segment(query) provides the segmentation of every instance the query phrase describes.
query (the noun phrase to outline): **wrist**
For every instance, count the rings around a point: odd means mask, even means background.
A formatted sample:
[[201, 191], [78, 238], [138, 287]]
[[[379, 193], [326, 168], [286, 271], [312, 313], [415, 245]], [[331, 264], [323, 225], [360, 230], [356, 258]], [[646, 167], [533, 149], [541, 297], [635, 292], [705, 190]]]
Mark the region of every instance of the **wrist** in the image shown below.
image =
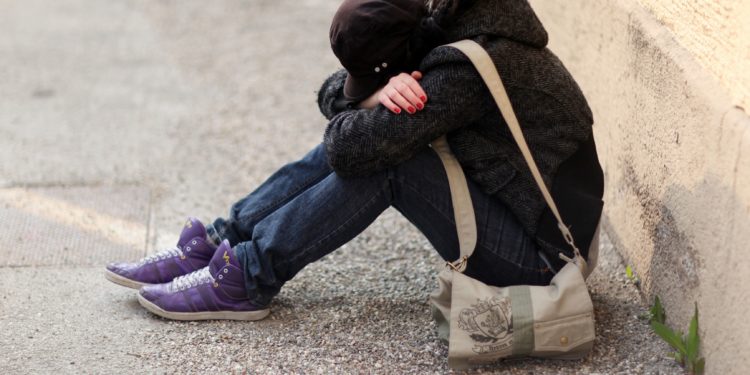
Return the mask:
[[379, 96], [381, 89], [383, 88], [379, 89], [370, 96], [367, 98], [356, 104], [356, 107], [362, 109], [374, 109], [379, 104], [380, 104], [379, 100]]

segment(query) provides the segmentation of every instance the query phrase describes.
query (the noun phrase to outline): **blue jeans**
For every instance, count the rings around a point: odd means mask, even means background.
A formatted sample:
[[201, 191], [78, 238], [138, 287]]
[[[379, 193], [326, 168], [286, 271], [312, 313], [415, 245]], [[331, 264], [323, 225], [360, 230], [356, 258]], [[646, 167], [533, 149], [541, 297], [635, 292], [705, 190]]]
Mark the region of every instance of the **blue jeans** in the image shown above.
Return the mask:
[[[321, 258], [345, 244], [365, 229], [388, 207], [393, 206], [421, 231], [444, 259], [452, 261], [459, 257], [458, 242], [447, 176], [439, 157], [431, 148], [426, 148], [411, 159], [399, 165], [365, 177], [343, 178], [336, 174], [327, 163], [325, 147], [321, 143], [300, 160], [283, 166], [255, 190], [232, 206], [228, 219], [215, 219], [214, 229], [219, 236], [229, 240], [244, 268], [248, 296], [254, 304], [266, 306], [279, 291], [282, 285], [308, 264]], [[548, 284], [553, 275], [539, 255], [536, 243], [527, 235], [511, 212], [497, 199], [482, 192], [470, 179], [468, 184], [476, 215], [478, 242], [465, 273], [490, 285], [503, 286], [517, 284]]]

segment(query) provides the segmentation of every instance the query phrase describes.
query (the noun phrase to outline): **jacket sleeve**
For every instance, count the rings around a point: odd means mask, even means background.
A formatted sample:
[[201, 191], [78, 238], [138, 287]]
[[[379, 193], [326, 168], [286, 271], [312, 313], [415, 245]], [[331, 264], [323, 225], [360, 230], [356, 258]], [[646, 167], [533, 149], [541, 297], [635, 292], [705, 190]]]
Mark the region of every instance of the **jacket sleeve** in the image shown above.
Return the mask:
[[329, 164], [338, 174], [345, 177], [368, 175], [410, 159], [436, 138], [474, 122], [484, 115], [489, 107], [488, 103], [491, 98], [481, 78], [469, 60], [438, 65], [424, 72], [420, 84], [427, 94], [428, 100], [423, 110], [410, 114], [404, 112], [396, 115], [380, 104], [374, 109], [349, 109], [336, 114], [330, 121], [325, 130], [324, 139]]
[[318, 96], [317, 100], [320, 111], [324, 115], [326, 119], [330, 120], [337, 114], [352, 107], [352, 102], [348, 101], [344, 98], [343, 91], [344, 84], [347, 76], [347, 72], [345, 69], [341, 69], [330, 76], [325, 80], [318, 92]]

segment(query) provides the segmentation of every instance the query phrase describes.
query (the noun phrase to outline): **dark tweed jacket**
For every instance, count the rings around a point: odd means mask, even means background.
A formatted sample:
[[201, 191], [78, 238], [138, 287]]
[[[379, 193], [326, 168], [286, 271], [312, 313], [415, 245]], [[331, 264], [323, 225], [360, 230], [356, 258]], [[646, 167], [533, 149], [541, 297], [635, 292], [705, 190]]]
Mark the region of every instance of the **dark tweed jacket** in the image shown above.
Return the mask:
[[[410, 159], [441, 134], [448, 134], [448, 142], [468, 176], [480, 185], [486, 193], [496, 196], [509, 207], [529, 234], [556, 260], [558, 250], [569, 250], [556, 227], [556, 222], [533, 179], [527, 165], [488, 90], [469, 60], [458, 50], [448, 47], [437, 47], [425, 57], [419, 67], [424, 76], [420, 83], [429, 97], [425, 109], [414, 114], [395, 115], [382, 106], [372, 110], [359, 110], [342, 104], [342, 88], [346, 73], [343, 69], [327, 79], [319, 92], [318, 103], [323, 114], [330, 120], [324, 138], [330, 165], [341, 177], [367, 175]], [[580, 89], [558, 58], [546, 48], [547, 34], [526, 0], [479, 0], [448, 30], [449, 42], [470, 38], [480, 43], [489, 53], [502, 77], [532, 153], [565, 221], [583, 252], [588, 248], [602, 209], [603, 178], [592, 135], [592, 114]]]

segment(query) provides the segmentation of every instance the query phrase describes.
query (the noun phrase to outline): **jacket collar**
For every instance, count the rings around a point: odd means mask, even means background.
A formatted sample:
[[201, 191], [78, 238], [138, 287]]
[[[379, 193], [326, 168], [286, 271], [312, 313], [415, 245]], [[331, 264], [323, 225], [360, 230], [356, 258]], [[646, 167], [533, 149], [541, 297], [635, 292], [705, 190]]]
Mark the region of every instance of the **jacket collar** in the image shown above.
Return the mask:
[[500, 37], [512, 40], [538, 48], [545, 48], [548, 42], [548, 34], [532, 9], [527, 0], [477, 0], [471, 7], [461, 14], [458, 18], [447, 30], [447, 40], [451, 42], [483, 35]]

